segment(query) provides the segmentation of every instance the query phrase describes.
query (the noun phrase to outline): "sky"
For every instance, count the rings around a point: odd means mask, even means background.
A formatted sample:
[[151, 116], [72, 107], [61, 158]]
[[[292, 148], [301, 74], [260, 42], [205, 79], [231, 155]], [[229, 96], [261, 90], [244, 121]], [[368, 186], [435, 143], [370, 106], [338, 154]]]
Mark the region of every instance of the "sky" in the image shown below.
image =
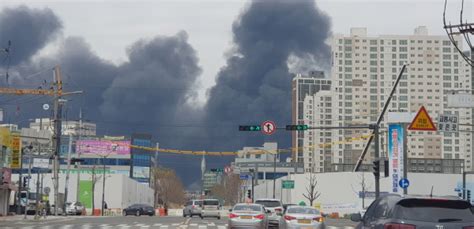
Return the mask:
[[[199, 87], [199, 104], [203, 104], [206, 99], [206, 92], [215, 82], [215, 78], [219, 70], [225, 63], [225, 55], [232, 47], [232, 24], [247, 5], [249, 1], [241, 0], [203, 0], [197, 1], [185, 0], [127, 1], [120, 0], [82, 1], [19, 1], [3, 0], [0, 8], [16, 6], [23, 4], [33, 7], [47, 7], [52, 9], [63, 22], [64, 27], [62, 36], [82, 36], [97, 55], [114, 63], [123, 63], [126, 59], [126, 50], [133, 42], [139, 39], [152, 37], [156, 35], [172, 35], [182, 30], [186, 31], [189, 35], [189, 42], [197, 51], [199, 58], [199, 64], [203, 70], [196, 86]], [[332, 33], [348, 34], [351, 27], [367, 27], [369, 35], [412, 34], [415, 27], [422, 25], [427, 26], [431, 34], [445, 35], [442, 25], [443, 0], [404, 0], [400, 1], [390, 0], [321, 0], [316, 2], [320, 9], [331, 17]], [[457, 23], [460, 6], [459, 1], [448, 0], [448, 17]], [[472, 0], [467, 0], [465, 17], [469, 19], [473, 19]], [[49, 52], [54, 49], [57, 43], [51, 43], [43, 52]]]
[[[351, 27], [367, 27], [369, 35], [412, 34], [416, 26], [427, 26], [431, 34], [444, 35], [442, 19], [444, 0], [376, 1], [344, 0], [264, 0], [150, 1], [17, 1], [3, 0], [0, 4], [0, 45], [5, 45], [12, 39], [12, 62], [0, 61], [0, 76], [9, 68], [9, 77], [0, 80], [0, 86], [45, 88], [52, 79], [48, 69], [57, 64], [61, 64], [66, 90], [84, 90], [83, 95], [69, 98], [65, 110], [65, 119], [76, 119], [81, 107], [87, 119], [97, 124], [99, 134], [129, 136], [133, 133], [151, 133], [162, 148], [216, 151], [234, 151], [246, 146], [260, 146], [269, 141], [278, 142], [280, 148], [290, 147], [290, 135], [282, 130], [269, 137], [258, 133], [243, 133], [238, 131], [238, 125], [259, 124], [265, 120], [273, 120], [279, 125], [291, 124], [291, 73], [306, 73], [300, 69], [323, 70], [329, 73], [330, 54], [329, 39], [333, 33], [348, 34]], [[0, 95], [0, 104], [6, 112], [6, 121], [25, 125], [29, 119], [47, 115], [41, 108], [43, 103], [50, 102], [50, 98], [29, 96], [17, 97]], [[161, 162], [176, 169], [187, 186], [195, 183], [199, 178], [199, 158], [170, 155]], [[458, 21], [459, 1], [449, 0], [447, 20]], [[211, 158], [206, 164], [219, 167], [229, 163], [230, 158]], [[472, 21], [472, 1], [466, 1], [466, 18]], [[299, 68], [289, 65], [289, 60], [297, 60]]]

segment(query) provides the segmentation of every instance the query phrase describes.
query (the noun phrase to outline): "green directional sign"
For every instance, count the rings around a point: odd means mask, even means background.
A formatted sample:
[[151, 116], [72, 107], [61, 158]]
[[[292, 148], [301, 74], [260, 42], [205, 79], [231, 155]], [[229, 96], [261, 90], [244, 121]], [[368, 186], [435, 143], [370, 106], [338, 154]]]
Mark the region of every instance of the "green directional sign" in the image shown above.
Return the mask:
[[83, 203], [86, 208], [92, 208], [92, 185], [92, 181], [86, 180], [80, 180], [80, 202]]
[[294, 189], [294, 180], [283, 180], [282, 183], [282, 189]]

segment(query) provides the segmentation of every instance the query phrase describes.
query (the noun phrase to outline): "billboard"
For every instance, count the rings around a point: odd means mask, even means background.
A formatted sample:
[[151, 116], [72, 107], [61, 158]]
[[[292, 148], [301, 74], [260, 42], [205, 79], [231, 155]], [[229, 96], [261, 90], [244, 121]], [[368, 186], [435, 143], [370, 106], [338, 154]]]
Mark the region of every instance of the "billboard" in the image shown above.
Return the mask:
[[76, 149], [78, 153], [85, 154], [108, 155], [106, 154], [113, 155], [130, 155], [130, 141], [120, 141], [98, 140], [79, 140], [76, 144]]
[[133, 178], [147, 178], [147, 180], [150, 176], [150, 167], [134, 166], [133, 171]]
[[391, 192], [397, 193], [401, 190], [399, 187], [399, 180], [402, 179], [403, 173], [403, 161], [404, 133], [403, 124], [389, 124], [388, 139], [389, 167], [389, 172], [391, 180]]
[[10, 168], [14, 169], [18, 169], [21, 168], [21, 140], [19, 136], [14, 136], [13, 135], [11, 144], [12, 148], [12, 157], [11, 161]]

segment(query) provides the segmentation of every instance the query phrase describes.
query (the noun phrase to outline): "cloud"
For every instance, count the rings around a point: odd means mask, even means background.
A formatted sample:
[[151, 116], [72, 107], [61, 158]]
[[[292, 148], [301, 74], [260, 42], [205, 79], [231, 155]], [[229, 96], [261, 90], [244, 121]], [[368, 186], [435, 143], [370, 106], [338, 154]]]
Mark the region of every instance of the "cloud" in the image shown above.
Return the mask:
[[[3, 48], [7, 47], [9, 41], [11, 41], [10, 60], [9, 64], [13, 66], [27, 60], [36, 53], [48, 43], [55, 38], [62, 28], [62, 23], [58, 17], [48, 8], [42, 9], [34, 9], [23, 6], [13, 8], [4, 8], [0, 13], [0, 47]], [[0, 67], [8, 65], [8, 61], [3, 61], [3, 57], [0, 61]]]
[[[329, 66], [330, 54], [329, 46], [325, 42], [330, 35], [330, 19], [317, 8], [314, 0], [298, 0], [294, 1], [272, 0], [254, 0], [233, 24], [233, 35], [234, 45], [233, 52], [227, 60], [227, 64], [222, 68], [217, 77], [217, 83], [208, 93], [209, 99], [206, 106], [206, 121], [221, 124], [233, 125], [232, 129], [210, 131], [209, 137], [215, 139], [222, 139], [222, 141], [216, 140], [216, 144], [223, 143], [222, 147], [231, 145], [236, 147], [240, 143], [251, 143], [261, 145], [264, 140], [281, 140], [287, 147], [289, 143], [289, 136], [282, 133], [278, 134], [274, 137], [264, 137], [260, 134], [244, 133], [236, 134], [238, 124], [258, 124], [267, 119], [276, 121], [278, 125], [284, 126], [291, 123], [291, 85], [292, 75], [289, 71], [288, 63], [297, 59], [304, 60], [309, 63], [319, 63], [312, 67]], [[238, 137], [224, 140], [221, 136], [223, 132], [234, 132]]]

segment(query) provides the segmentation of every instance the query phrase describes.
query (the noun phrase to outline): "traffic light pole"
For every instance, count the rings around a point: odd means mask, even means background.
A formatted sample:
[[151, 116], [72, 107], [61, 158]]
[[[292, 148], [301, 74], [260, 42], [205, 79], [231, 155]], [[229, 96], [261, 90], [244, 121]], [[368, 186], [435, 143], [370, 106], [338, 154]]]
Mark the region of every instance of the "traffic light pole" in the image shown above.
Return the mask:
[[467, 197], [466, 180], [467, 174], [474, 174], [474, 172], [472, 171], [463, 171], [462, 184], [462, 192], [463, 196], [462, 194], [463, 199], [465, 199], [466, 201]]
[[377, 161], [378, 166], [377, 170], [374, 174], [375, 180], [375, 198], [378, 199], [380, 195], [380, 156], [379, 137], [379, 127], [377, 124], [373, 126], [375, 151], [375, 161]]

